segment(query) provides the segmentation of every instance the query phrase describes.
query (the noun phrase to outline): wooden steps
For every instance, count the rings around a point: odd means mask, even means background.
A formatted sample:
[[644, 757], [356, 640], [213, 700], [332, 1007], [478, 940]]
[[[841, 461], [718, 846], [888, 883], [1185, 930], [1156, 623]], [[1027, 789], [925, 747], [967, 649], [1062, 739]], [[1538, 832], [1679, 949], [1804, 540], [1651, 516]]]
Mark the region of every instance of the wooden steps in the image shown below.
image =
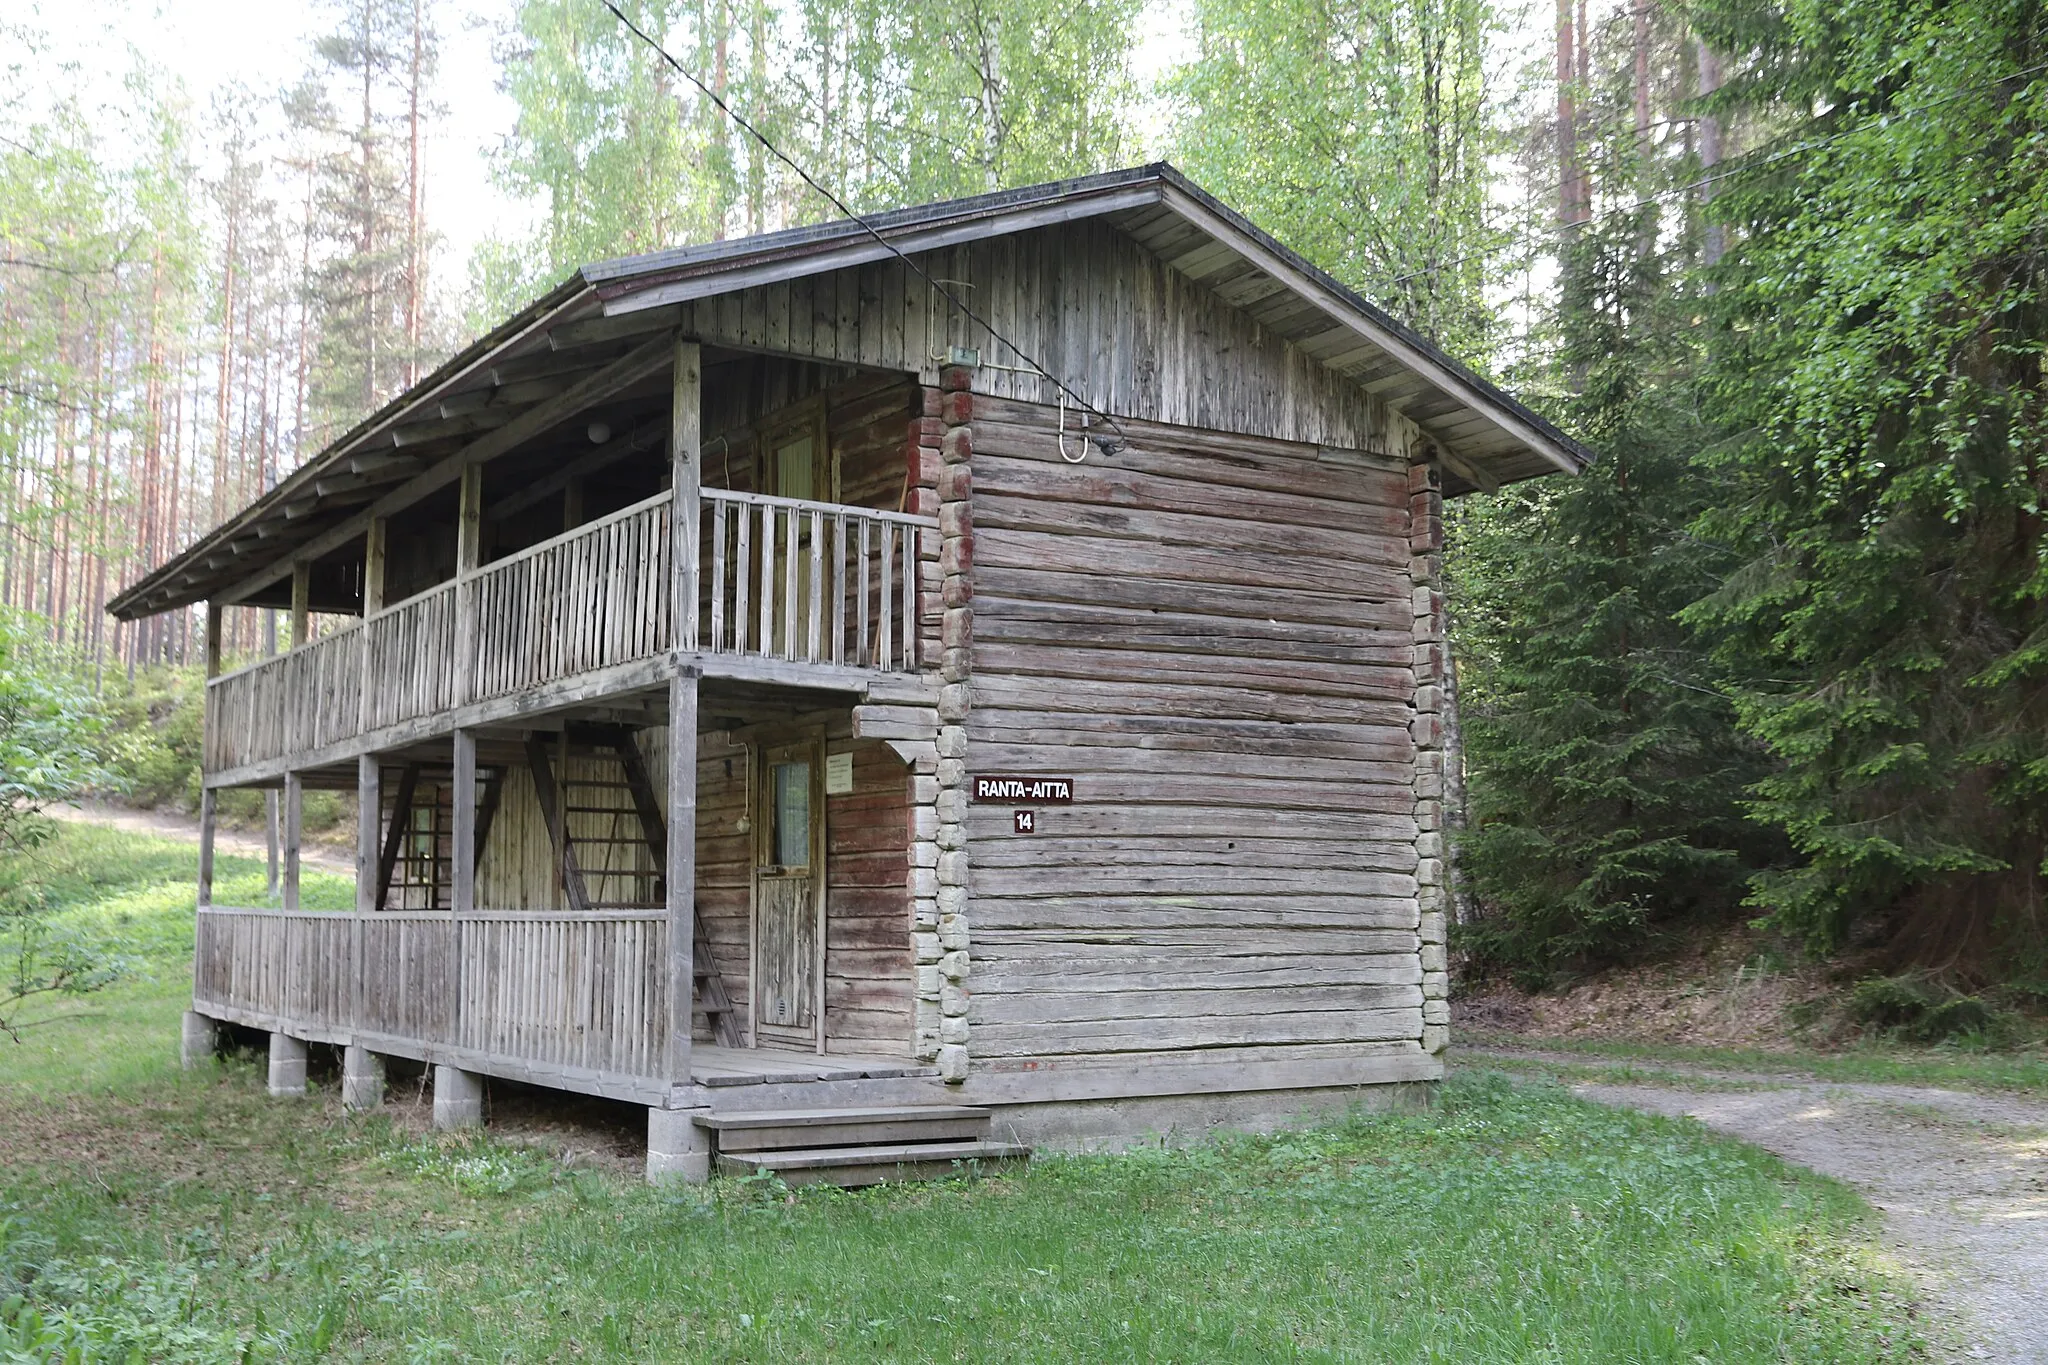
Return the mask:
[[699, 1125], [713, 1132], [718, 1170], [741, 1176], [771, 1171], [789, 1184], [828, 1183], [848, 1187], [895, 1181], [938, 1179], [958, 1173], [966, 1165], [1008, 1165], [1028, 1160], [1030, 1147], [989, 1140], [990, 1111], [968, 1106], [921, 1104], [719, 1113], [698, 1119]]

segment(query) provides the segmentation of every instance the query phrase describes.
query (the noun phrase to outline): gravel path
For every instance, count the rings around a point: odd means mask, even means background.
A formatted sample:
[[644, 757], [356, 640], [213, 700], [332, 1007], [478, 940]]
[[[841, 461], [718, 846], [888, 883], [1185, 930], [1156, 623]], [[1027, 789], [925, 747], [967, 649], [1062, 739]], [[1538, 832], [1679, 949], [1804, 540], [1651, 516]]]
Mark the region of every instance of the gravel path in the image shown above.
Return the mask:
[[1587, 1099], [1673, 1116], [1691, 1116], [1713, 1129], [1855, 1186], [1884, 1215], [1886, 1235], [1898, 1257], [1920, 1278], [1932, 1306], [1966, 1348], [1960, 1359], [2015, 1365], [2048, 1365], [2048, 1099], [1971, 1093], [1908, 1085], [1821, 1082], [1782, 1075], [1746, 1075], [1715, 1071], [1710, 1079], [1754, 1088], [1702, 1090], [1585, 1081], [1571, 1087]]

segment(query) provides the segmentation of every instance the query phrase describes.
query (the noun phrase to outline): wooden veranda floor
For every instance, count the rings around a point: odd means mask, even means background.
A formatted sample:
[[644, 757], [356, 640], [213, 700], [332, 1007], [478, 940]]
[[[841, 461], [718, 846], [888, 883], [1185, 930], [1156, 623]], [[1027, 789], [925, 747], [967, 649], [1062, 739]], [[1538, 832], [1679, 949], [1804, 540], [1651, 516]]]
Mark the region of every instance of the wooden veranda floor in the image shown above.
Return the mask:
[[871, 1079], [928, 1078], [939, 1075], [936, 1069], [904, 1058], [839, 1054], [825, 1056], [768, 1049], [731, 1048], [700, 1043], [691, 1047], [691, 1077], [697, 1084], [714, 1087]]

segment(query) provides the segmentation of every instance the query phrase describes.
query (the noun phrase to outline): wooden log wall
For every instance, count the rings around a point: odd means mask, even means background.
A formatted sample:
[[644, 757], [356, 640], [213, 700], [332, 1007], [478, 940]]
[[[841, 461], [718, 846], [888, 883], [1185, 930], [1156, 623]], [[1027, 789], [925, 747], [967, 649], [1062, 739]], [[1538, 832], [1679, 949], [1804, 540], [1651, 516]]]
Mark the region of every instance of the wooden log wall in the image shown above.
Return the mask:
[[971, 805], [972, 1051], [979, 1059], [1120, 1054], [1200, 1048], [1410, 1045], [1421, 1038], [1408, 491], [1406, 464], [1363, 452], [1133, 423], [1127, 452], [1068, 466], [1055, 450], [1055, 410], [976, 395], [974, 414], [973, 707], [968, 720], [971, 771], [1072, 777], [1076, 804], [1038, 809], [1036, 834], [1015, 835], [1008, 805]]
[[909, 1057], [912, 1047], [914, 982], [911, 944], [909, 791], [903, 763], [885, 744], [828, 737], [827, 752], [852, 754], [854, 787], [850, 793], [826, 797], [827, 879], [825, 1014], [827, 1050]]

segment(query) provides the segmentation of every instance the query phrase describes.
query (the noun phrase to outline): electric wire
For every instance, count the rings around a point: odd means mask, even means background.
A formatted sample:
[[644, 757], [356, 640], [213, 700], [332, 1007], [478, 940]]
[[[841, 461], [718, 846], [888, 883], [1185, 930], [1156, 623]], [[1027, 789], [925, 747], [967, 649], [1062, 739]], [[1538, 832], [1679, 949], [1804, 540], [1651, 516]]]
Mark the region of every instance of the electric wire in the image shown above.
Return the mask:
[[795, 174], [811, 189], [913, 272], [969, 320], [987, 332], [1078, 407], [1102, 421], [1115, 432], [1115, 438], [1082, 434], [1106, 456], [1112, 456], [1126, 447], [1129, 439], [1121, 425], [994, 327], [966, 302], [946, 287], [786, 153], [701, 79], [675, 59], [660, 43], [639, 27], [613, 0], [599, 0], [623, 26], [708, 99], [722, 113]]

